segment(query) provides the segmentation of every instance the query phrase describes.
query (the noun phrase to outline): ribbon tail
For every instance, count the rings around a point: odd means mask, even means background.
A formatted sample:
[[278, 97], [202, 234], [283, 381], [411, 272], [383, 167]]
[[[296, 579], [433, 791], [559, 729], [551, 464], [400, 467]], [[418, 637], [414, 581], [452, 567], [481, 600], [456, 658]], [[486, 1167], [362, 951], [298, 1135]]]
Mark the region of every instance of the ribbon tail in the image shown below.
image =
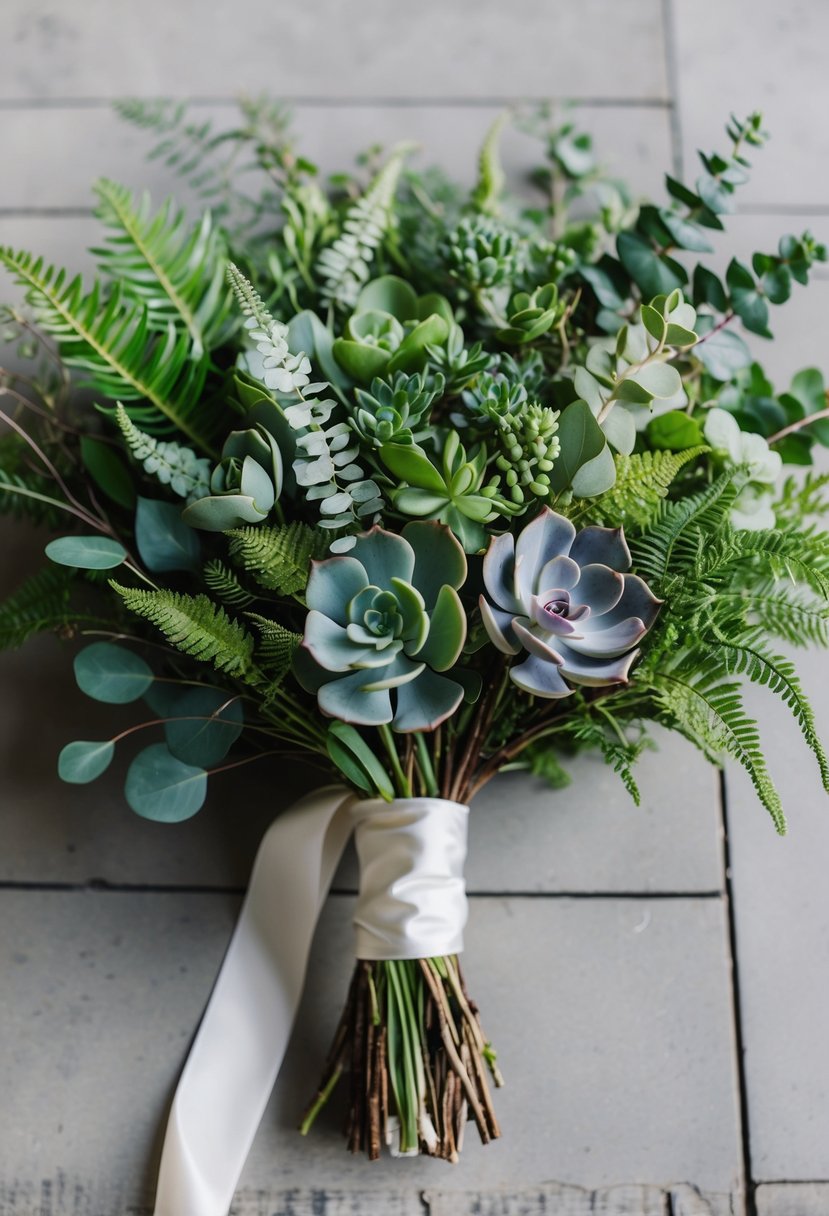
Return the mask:
[[349, 808], [353, 798], [341, 787], [329, 787], [306, 797], [275, 821], [262, 840], [240, 917], [176, 1091], [164, 1140], [154, 1216], [227, 1216], [240, 1175], [284, 1057], [302, 991], [313, 936], [318, 917], [352, 827]]

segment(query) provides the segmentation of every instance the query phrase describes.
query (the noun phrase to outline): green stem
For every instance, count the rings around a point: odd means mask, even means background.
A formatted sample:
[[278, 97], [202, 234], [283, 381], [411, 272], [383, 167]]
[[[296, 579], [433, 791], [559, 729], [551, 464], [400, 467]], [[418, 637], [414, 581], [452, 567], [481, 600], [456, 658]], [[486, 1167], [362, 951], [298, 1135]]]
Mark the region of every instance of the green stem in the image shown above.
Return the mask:
[[427, 796], [439, 798], [439, 790], [433, 765], [425, 739], [421, 731], [413, 735], [417, 754], [417, 762], [426, 787]]
[[378, 726], [378, 731], [388, 754], [391, 764], [393, 775], [397, 784], [398, 791], [401, 797], [412, 797], [412, 791], [411, 786], [402, 768], [393, 735], [388, 725], [383, 724]]

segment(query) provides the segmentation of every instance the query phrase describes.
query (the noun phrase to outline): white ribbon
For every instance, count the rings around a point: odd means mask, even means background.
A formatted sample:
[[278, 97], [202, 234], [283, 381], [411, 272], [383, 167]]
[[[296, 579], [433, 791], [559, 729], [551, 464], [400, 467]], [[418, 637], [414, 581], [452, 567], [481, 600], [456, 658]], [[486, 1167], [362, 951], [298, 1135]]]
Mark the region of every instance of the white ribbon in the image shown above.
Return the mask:
[[281, 1065], [299, 1003], [316, 922], [347, 840], [354, 829], [361, 868], [360, 890], [355, 917], [357, 957], [376, 960], [443, 956], [460, 952], [467, 907], [463, 879], [468, 808], [442, 799], [358, 800], [340, 787], [328, 787], [303, 799], [277, 819], [265, 835], [256, 858], [247, 895], [221, 969], [175, 1093], [164, 1142], [154, 1216], [227, 1216], [242, 1169]]

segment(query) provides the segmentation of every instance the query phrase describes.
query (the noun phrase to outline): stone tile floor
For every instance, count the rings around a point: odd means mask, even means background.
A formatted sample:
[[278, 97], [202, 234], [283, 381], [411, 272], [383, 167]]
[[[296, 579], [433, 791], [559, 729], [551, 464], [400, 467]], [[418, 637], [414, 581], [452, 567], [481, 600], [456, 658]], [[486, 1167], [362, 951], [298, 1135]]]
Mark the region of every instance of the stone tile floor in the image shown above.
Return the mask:
[[[233, 1208], [241, 1216], [299, 1213], [567, 1214], [820, 1216], [829, 1211], [829, 1054], [825, 1032], [829, 984], [829, 810], [787, 720], [758, 698], [791, 824], [788, 840], [778, 841], [740, 776], [728, 772], [724, 784], [682, 743], [669, 739], [642, 766], [643, 806], [637, 810], [596, 761], [579, 761], [572, 789], [555, 795], [522, 778], [504, 777], [474, 804], [469, 880], [473, 898], [466, 967], [510, 1081], [498, 1102], [506, 1137], [449, 1172], [429, 1162], [364, 1165], [343, 1155], [333, 1109], [308, 1142], [291, 1133], [313, 1063], [323, 1053], [346, 977], [352, 863], [347, 859], [325, 911], [298, 1028]], [[716, 146], [726, 114], [761, 106], [773, 135], [733, 223], [731, 243], [745, 253], [805, 226], [829, 237], [829, 144], [825, 118], [829, 7], [820, 0], [646, 0], [531, 0], [515, 9], [487, 0], [423, 0], [413, 15], [380, 0], [306, 0], [305, 5], [248, 0], [207, 20], [196, 0], [113, 8], [100, 0], [5, 0], [0, 48], [0, 241], [34, 248], [80, 269], [91, 232], [88, 183], [98, 174], [161, 187], [161, 174], [141, 161], [141, 140], [115, 123], [108, 102], [121, 94], [195, 96], [206, 113], [220, 113], [238, 90], [277, 92], [292, 101], [308, 153], [331, 169], [371, 142], [414, 137], [430, 159], [471, 177], [476, 139], [503, 104], [518, 97], [572, 99], [604, 159], [642, 191], [657, 191], [663, 169], [691, 165], [695, 147]], [[118, 775], [85, 791], [59, 785], [53, 759], [82, 712], [93, 730], [94, 708], [78, 702], [65, 656], [49, 638], [0, 661], [0, 1216], [120, 1216], [149, 1208], [164, 1111], [230, 931], [259, 835], [302, 773], [260, 775], [251, 786], [251, 810], [240, 814], [227, 786], [196, 821], [170, 829], [138, 821], [120, 801]], [[829, 275], [775, 315], [777, 342], [765, 362], [780, 384], [807, 363], [828, 371]], [[803, 670], [825, 732], [829, 734], [826, 656], [814, 656]], [[21, 569], [27, 537], [3, 531], [2, 581], [11, 586]], [[506, 145], [507, 165], [516, 176], [531, 162], [527, 142], [515, 134]]]

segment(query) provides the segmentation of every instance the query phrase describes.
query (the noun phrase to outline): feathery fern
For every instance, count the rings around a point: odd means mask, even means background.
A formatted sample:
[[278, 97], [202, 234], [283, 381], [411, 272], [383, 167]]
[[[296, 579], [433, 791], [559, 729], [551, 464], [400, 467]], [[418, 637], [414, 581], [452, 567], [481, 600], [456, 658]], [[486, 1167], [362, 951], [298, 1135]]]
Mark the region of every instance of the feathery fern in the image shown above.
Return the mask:
[[231, 559], [250, 573], [263, 588], [274, 591], [281, 595], [294, 595], [303, 591], [307, 583], [312, 558], [321, 556], [321, 539], [318, 533], [300, 521], [281, 527], [245, 527], [229, 530]]
[[739, 683], [723, 680], [717, 669], [704, 671], [674, 669], [670, 671], [650, 672], [648, 679], [656, 700], [671, 724], [704, 752], [712, 761], [719, 763], [724, 752], [744, 766], [763, 806], [768, 810], [779, 834], [785, 834], [786, 823], [779, 794], [768, 772], [756, 722], [744, 711]]
[[84, 372], [90, 384], [106, 397], [133, 402], [128, 411], [133, 419], [151, 432], [166, 434], [178, 430], [201, 449], [211, 452], [211, 442], [219, 419], [205, 410], [202, 398], [209, 357], [193, 358], [189, 335], [169, 326], [163, 335], [151, 331], [146, 305], [128, 298], [117, 282], [106, 298], [101, 284], [95, 280], [91, 292], [85, 295], [80, 275], [69, 281], [66, 273], [27, 253], [1, 248], [0, 260], [24, 288], [41, 327], [56, 339], [63, 362]]
[[616, 456], [616, 481], [612, 489], [590, 504], [590, 522], [602, 521], [614, 525], [620, 524], [646, 526], [655, 518], [661, 501], [666, 497], [669, 488], [683, 467], [708, 451], [704, 445], [676, 452], [666, 451], [646, 451], [628, 456]]
[[245, 614], [253, 621], [259, 631], [261, 640], [256, 649], [256, 657], [261, 666], [274, 678], [281, 679], [290, 669], [294, 653], [302, 641], [302, 635], [289, 630], [275, 621], [255, 613]]
[[129, 189], [103, 178], [94, 187], [100, 201], [96, 214], [111, 231], [106, 246], [92, 249], [104, 274], [119, 281], [125, 293], [146, 304], [149, 325], [164, 330], [170, 323], [189, 332], [195, 359], [226, 335], [233, 320], [226, 277], [227, 253], [224, 239], [207, 210], [198, 224], [190, 224], [183, 210], [177, 210], [171, 198], [153, 215], [148, 192], [135, 199]]
[[202, 594], [192, 596], [167, 590], [153, 591], [125, 587], [110, 579], [110, 585], [121, 597], [127, 609], [157, 627], [174, 647], [200, 661], [211, 662], [219, 670], [241, 678], [249, 677], [252, 673], [253, 638], [238, 622], [230, 618], [224, 610]]
[[[658, 586], [673, 572], [672, 564], [675, 550], [684, 534], [695, 526], [692, 542], [695, 548], [697, 531], [703, 526], [712, 533], [723, 523], [737, 493], [734, 475], [726, 472], [701, 492], [673, 502], [661, 504], [654, 522], [632, 546], [635, 564], [640, 574]], [[693, 556], [686, 549], [685, 561], [693, 561]]]
[[641, 795], [633, 774], [633, 766], [649, 743], [643, 732], [638, 739], [632, 740], [627, 738], [622, 727], [610, 713], [597, 704], [594, 708], [597, 713], [584, 715], [574, 718], [570, 732], [571, 737], [583, 746], [598, 749], [605, 761], [620, 778], [627, 791], [637, 807], [641, 804]]
[[767, 687], [789, 707], [800, 729], [806, 743], [817, 759], [824, 789], [829, 793], [829, 760], [817, 732], [813, 710], [804, 692], [791, 661], [770, 651], [765, 645], [760, 629], [752, 629], [745, 636], [733, 640], [716, 631], [716, 638], [726, 672], [730, 675], [745, 676], [754, 683]]
[[68, 568], [51, 565], [41, 570], [29, 578], [0, 605], [0, 649], [18, 647], [35, 634], [74, 624], [77, 620], [78, 613], [70, 610], [71, 586], [76, 572]]
[[218, 559], [213, 559], [204, 566], [203, 572], [205, 584], [212, 593], [223, 602], [236, 609], [242, 609], [248, 607], [256, 597], [246, 590], [241, 584], [235, 573]]

